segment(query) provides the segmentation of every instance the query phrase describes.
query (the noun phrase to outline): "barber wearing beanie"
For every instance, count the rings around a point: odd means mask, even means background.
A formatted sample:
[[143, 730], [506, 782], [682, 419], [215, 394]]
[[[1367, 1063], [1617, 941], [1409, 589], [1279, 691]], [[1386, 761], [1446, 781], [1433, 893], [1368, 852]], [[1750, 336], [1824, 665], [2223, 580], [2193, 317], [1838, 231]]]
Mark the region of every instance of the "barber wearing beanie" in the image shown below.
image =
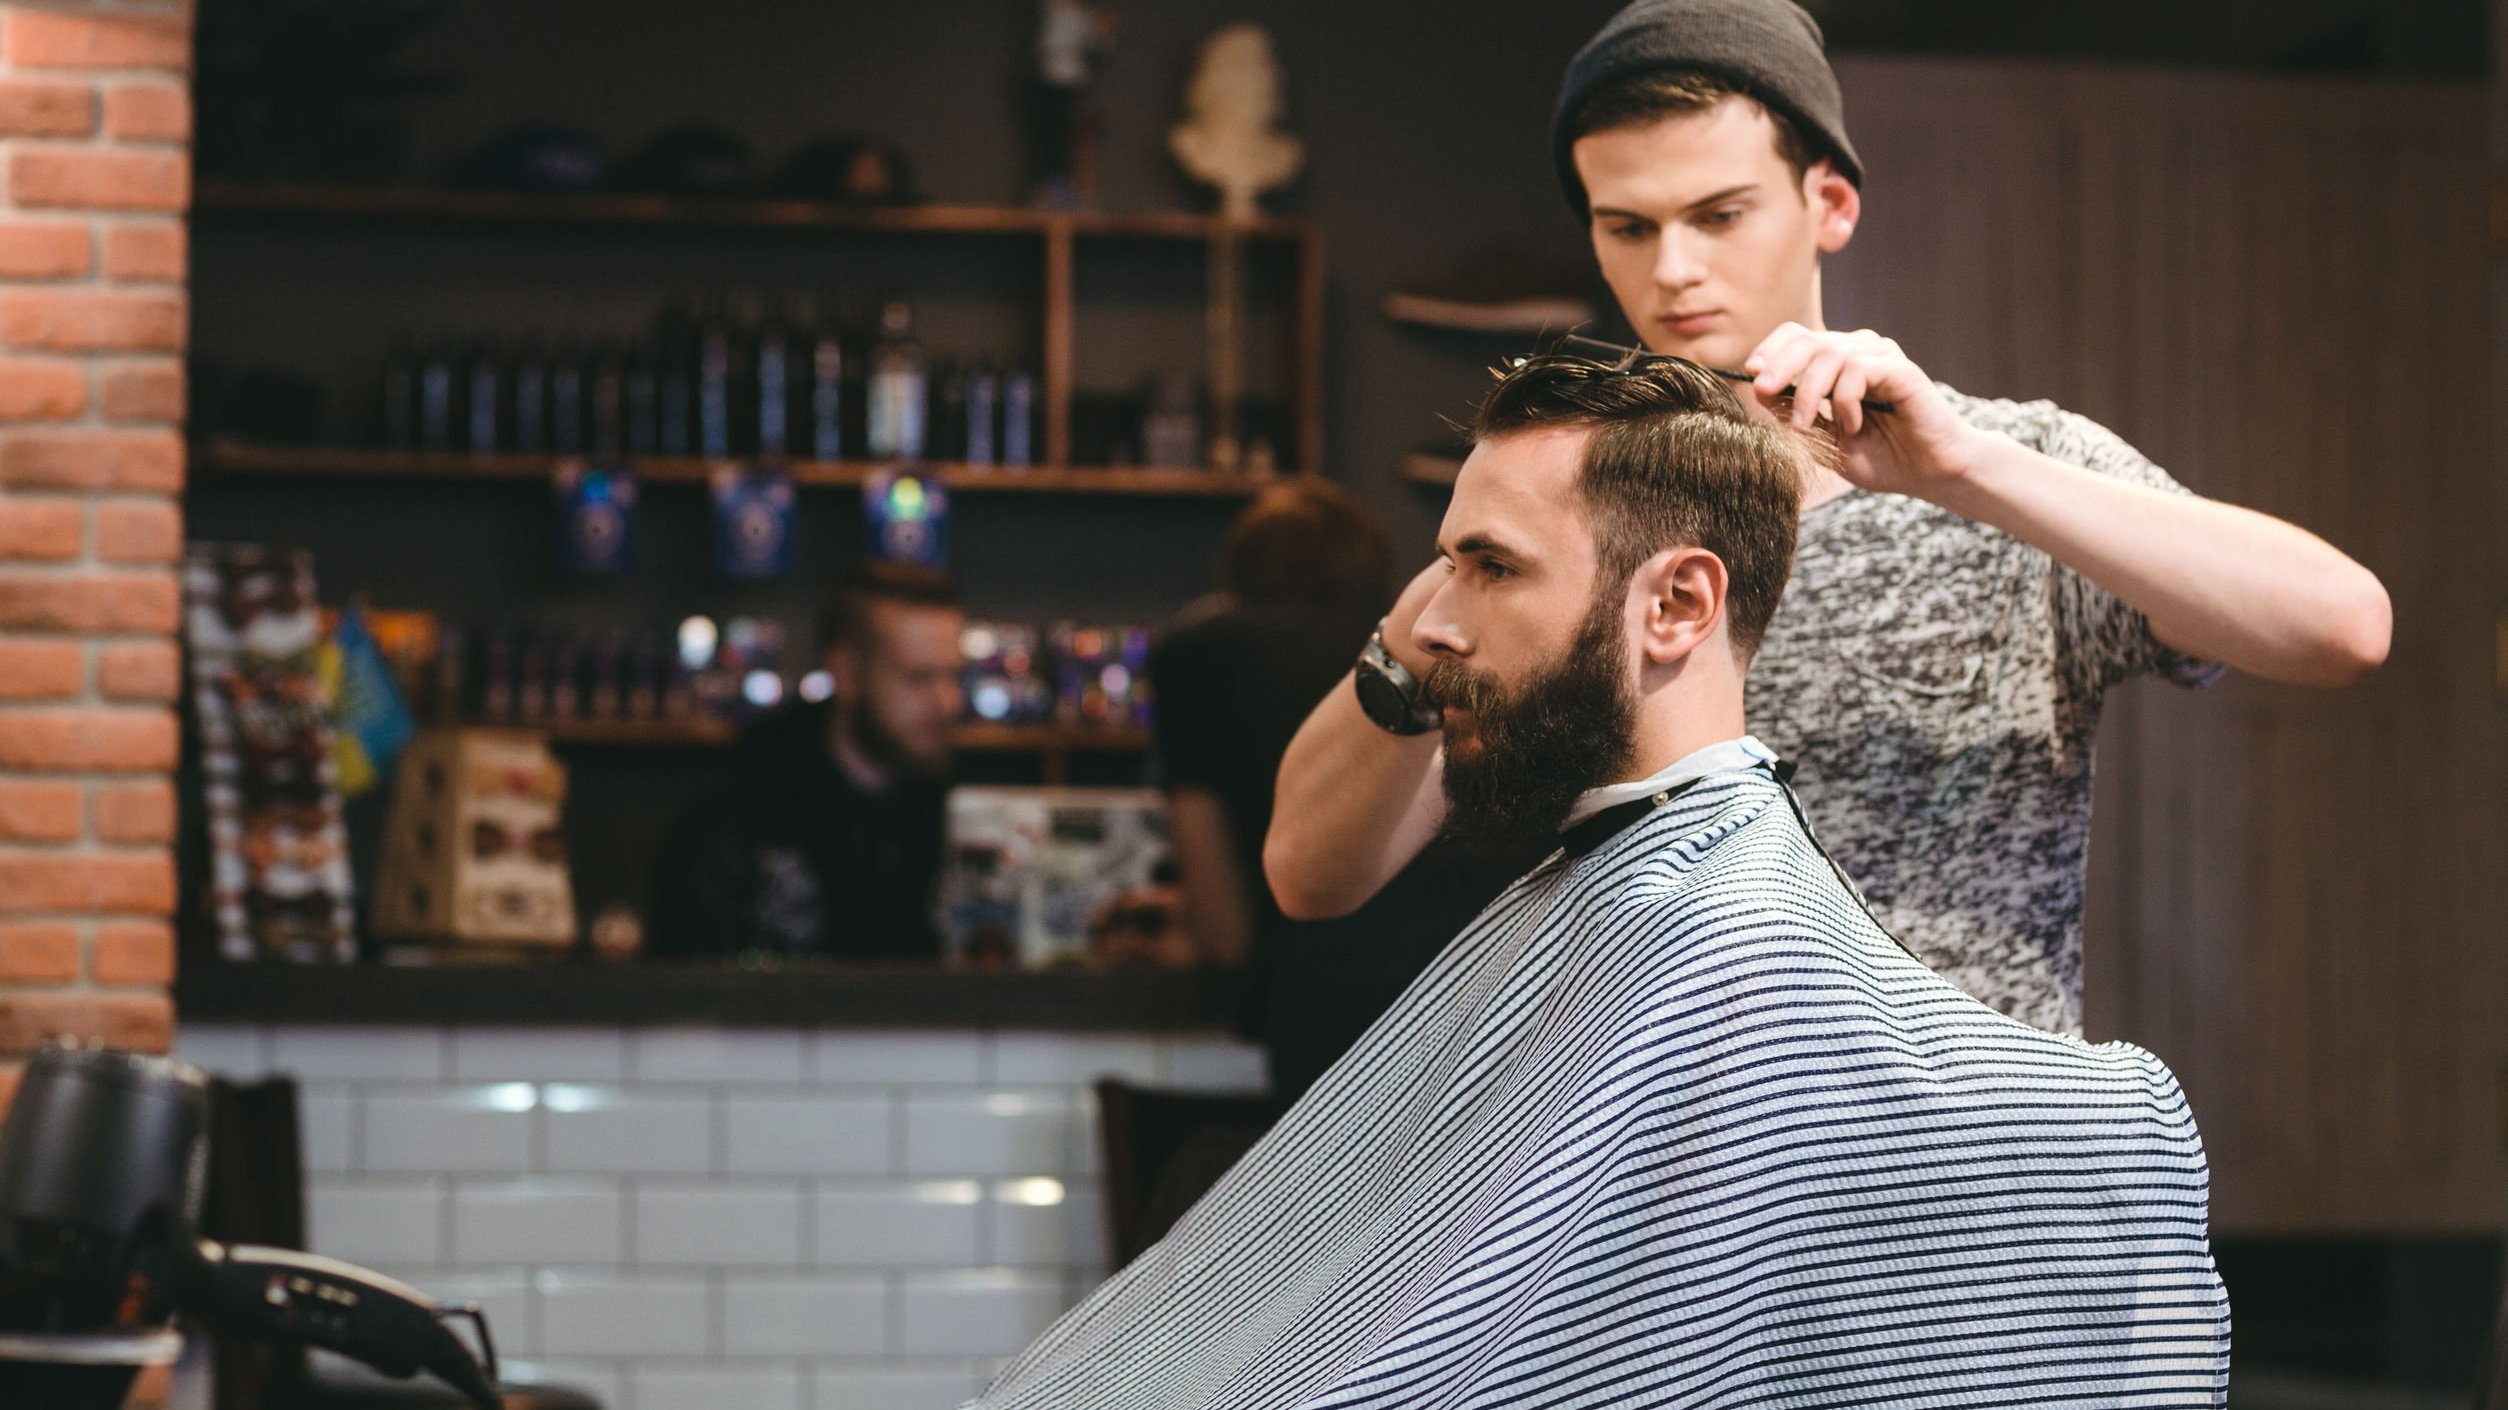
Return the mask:
[[[2095, 731], [2106, 691], [2142, 674], [2198, 686], [2230, 666], [2279, 683], [2340, 686], [2377, 667], [2389, 649], [2390, 602], [2374, 575], [2315, 536], [2262, 514], [2194, 496], [2109, 430], [2050, 403], [1975, 398], [1938, 383], [1882, 332], [1828, 330], [1823, 318], [1820, 261], [1852, 240], [1866, 183], [1816, 24], [1789, 0], [1637, 0], [1570, 61], [1552, 123], [1559, 176], [1625, 316], [1650, 350], [1749, 373], [1748, 390], [1768, 417], [1834, 421], [1837, 467], [1807, 469], [1798, 550], [1788, 590], [1749, 672], [1747, 712], [1756, 734], [1799, 766], [1798, 789], [1822, 838], [1889, 928], [1945, 977], [2008, 1014], [2056, 1032], [2079, 1031], [2081, 918]], [[1421, 609], [1455, 565], [1442, 559], [1415, 578], [1382, 626], [1382, 648], [1317, 706], [1284, 758], [1264, 865], [1284, 911], [1309, 918], [1350, 911], [1441, 830], [1440, 737], [1404, 696], [1439, 650], [1413, 634]]]

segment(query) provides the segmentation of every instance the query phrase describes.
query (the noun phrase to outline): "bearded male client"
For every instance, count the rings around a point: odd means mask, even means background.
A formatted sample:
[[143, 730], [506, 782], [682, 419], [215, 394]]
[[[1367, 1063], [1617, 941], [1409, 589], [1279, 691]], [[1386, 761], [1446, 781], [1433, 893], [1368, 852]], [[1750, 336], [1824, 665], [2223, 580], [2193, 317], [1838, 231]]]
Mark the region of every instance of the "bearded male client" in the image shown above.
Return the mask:
[[1448, 828], [1466, 844], [1555, 832], [1560, 847], [1473, 920], [1391, 1010], [1177, 1226], [1013, 1361], [978, 1404], [987, 1407], [2005, 1406], [2018, 1403], [2220, 1406], [2226, 1392], [2228, 1306], [2207, 1249], [2207, 1168], [2184, 1094], [2159, 1060], [2126, 1044], [2089, 1045], [2004, 1017], [1933, 974], [1881, 929], [1808, 832], [1776, 760], [1743, 730], [1743, 673], [1788, 576], [1805, 442], [1753, 422], [1715, 376], [1670, 358], [1623, 369], [1551, 355], [1506, 372], [1486, 400], [1438, 544], [1449, 570], [1413, 629], [1443, 711]]

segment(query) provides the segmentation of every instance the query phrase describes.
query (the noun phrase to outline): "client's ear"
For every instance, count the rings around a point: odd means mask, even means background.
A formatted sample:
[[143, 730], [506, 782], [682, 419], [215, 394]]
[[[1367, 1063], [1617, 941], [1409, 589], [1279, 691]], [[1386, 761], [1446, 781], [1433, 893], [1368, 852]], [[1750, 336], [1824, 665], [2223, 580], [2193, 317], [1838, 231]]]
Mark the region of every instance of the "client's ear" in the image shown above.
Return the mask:
[[1701, 547], [1667, 549], [1647, 560], [1635, 573], [1630, 591], [1640, 610], [1638, 648], [1643, 664], [1674, 665], [1683, 661], [1703, 643], [1722, 634], [1728, 581], [1726, 567], [1715, 554]]

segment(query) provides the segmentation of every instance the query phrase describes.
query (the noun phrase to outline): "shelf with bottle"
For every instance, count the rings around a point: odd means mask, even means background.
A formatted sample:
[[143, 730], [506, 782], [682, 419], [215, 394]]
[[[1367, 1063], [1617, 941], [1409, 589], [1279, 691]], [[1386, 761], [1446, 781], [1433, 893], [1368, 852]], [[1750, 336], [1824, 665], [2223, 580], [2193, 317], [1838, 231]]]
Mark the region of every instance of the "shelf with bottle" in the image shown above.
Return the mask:
[[[275, 227], [325, 241], [356, 239], [360, 230], [393, 231], [416, 221], [482, 230], [638, 226], [708, 231], [1010, 237], [1014, 246], [1033, 241], [1042, 266], [1035, 307], [1039, 335], [1033, 361], [1036, 464], [1077, 468], [1099, 458], [1074, 445], [1076, 288], [1075, 252], [1092, 244], [1119, 247], [1128, 242], [1179, 242], [1206, 246], [1209, 283], [1205, 321], [1214, 329], [1242, 323], [1243, 283], [1228, 272], [1242, 270], [1248, 249], [1263, 249], [1262, 260], [1286, 259], [1292, 272], [1284, 289], [1292, 331], [1270, 457], [1283, 469], [1313, 472], [1322, 465], [1325, 290], [1322, 229], [1309, 219], [1269, 217], [1244, 220], [1191, 212], [1114, 213], [964, 205], [860, 207], [787, 200], [688, 200], [626, 195], [563, 195], [243, 184], [208, 182], [194, 192], [195, 229], [207, 240], [223, 227], [260, 233]], [[1229, 454], [1230, 405], [1213, 415], [1217, 443], [1208, 458], [1225, 472], [1256, 458]], [[1237, 355], [1214, 342], [1213, 377]], [[962, 458], [931, 450], [926, 457], [946, 463]], [[1240, 385], [1232, 378], [1220, 378], [1222, 390]]]
[[916, 460], [1024, 467], [1043, 461], [1038, 376], [1028, 366], [983, 356], [965, 360], [927, 349], [916, 339], [913, 303], [893, 291], [877, 299], [874, 330], [835, 296], [712, 294], [666, 301], [643, 338], [563, 336], [553, 344], [536, 331], [517, 338], [440, 334], [422, 342], [396, 336], [377, 377], [373, 445], [390, 451], [625, 459]]
[[[1151, 746], [1150, 731], [1137, 726], [1078, 724], [1048, 722], [1012, 724], [970, 720], [953, 729], [952, 747], [964, 753], [1146, 753]], [[567, 719], [522, 726], [546, 735], [552, 743], [563, 746], [634, 748], [716, 748], [729, 745], [739, 737], [736, 727], [722, 719], [695, 717], [682, 719], [629, 720]]]
[[[193, 472], [212, 477], [331, 477], [355, 479], [549, 480], [567, 457], [540, 454], [403, 451], [361, 447], [279, 446], [217, 439], [194, 448]], [[1223, 470], [1049, 465], [1015, 467], [923, 462], [953, 493], [1074, 494], [1239, 498], [1251, 496], [1281, 477]], [[784, 462], [796, 486], [856, 488], [893, 462], [799, 460]], [[642, 483], [702, 485], [709, 480], [718, 462], [692, 457], [632, 458], [627, 462]]]
[[290, 217], [526, 225], [636, 226], [997, 236], [1042, 236], [1063, 233], [1082, 238], [1207, 240], [1225, 237], [1287, 243], [1312, 238], [1312, 223], [1292, 217], [1263, 216], [1245, 220], [1194, 212], [1107, 212], [939, 203], [869, 206], [787, 199], [693, 199], [621, 194], [556, 194], [218, 181], [203, 181], [195, 189], [192, 211], [196, 217]]
[[726, 461], [782, 463], [798, 485], [858, 486], [882, 467], [905, 461], [934, 466], [951, 488], [972, 491], [1243, 496], [1270, 479], [1270, 443], [1258, 442], [1247, 462], [1220, 470], [1194, 465], [1199, 426], [1187, 398], [1183, 436], [1150, 434], [1180, 419], [1171, 401], [1142, 410], [1138, 443], [1157, 452], [1154, 465], [1090, 467], [1040, 463], [1042, 424], [1038, 377], [1013, 361], [934, 355], [915, 341], [913, 305], [893, 293], [879, 300], [877, 337], [840, 315], [838, 300], [787, 298], [673, 300], [662, 309], [648, 341], [522, 338], [396, 339], [377, 380], [375, 442], [365, 446], [277, 446], [206, 435], [196, 467], [211, 475], [316, 475], [474, 479], [547, 478], [568, 461], [630, 465], [648, 483], [703, 483]]
[[[428, 613], [368, 611], [365, 619], [402, 691], [424, 716], [539, 732], [558, 745], [609, 748], [710, 748], [732, 744], [744, 723], [796, 696], [808, 702], [826, 699], [833, 685], [825, 670], [791, 670], [785, 630], [771, 619], [690, 615], [671, 630], [532, 629], [499, 624], [471, 632], [445, 627]], [[968, 717], [954, 732], [954, 747], [967, 752], [1046, 755], [1048, 774], [1064, 772], [1058, 759], [1076, 753], [1143, 753], [1150, 743], [1146, 671], [1152, 635], [1146, 626], [1056, 623], [1046, 630], [1022, 623], [974, 620], [962, 632]]]

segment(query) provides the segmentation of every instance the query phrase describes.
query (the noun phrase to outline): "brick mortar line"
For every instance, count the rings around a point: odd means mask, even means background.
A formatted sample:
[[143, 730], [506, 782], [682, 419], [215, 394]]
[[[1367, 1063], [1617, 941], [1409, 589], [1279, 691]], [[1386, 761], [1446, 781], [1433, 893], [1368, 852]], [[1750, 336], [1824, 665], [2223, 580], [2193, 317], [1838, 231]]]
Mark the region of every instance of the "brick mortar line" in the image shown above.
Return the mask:
[[[83, 817], [80, 837], [55, 843], [27, 840], [0, 841], [0, 849], [22, 849], [18, 851], [0, 850], [0, 856], [49, 856], [63, 859], [84, 856], [127, 856], [174, 849], [176, 842], [172, 839], [161, 843], [108, 841], [92, 837], [92, 825]], [[27, 782], [36, 783], [79, 782], [71, 776], [47, 774], [36, 770], [10, 770], [0, 774], [0, 782]], [[151, 769], [113, 777], [105, 786], [152, 780], [172, 781], [172, 772]], [[83, 800], [91, 804], [94, 796], [91, 791]]]
[[[121, 488], [56, 491], [29, 487], [24, 493], [31, 497], [40, 495], [76, 498], [96, 507], [151, 505], [171, 503], [180, 506], [180, 492], [169, 492], [125, 489]], [[140, 426], [144, 429], [153, 427], [172, 428], [161, 422], [133, 422], [128, 424]]]
[[[29, 578], [73, 578], [83, 572], [89, 575], [164, 572], [180, 573], [180, 559], [157, 563], [117, 563], [85, 559], [61, 561], [0, 557], [0, 576], [14, 574]], [[37, 489], [32, 487], [22, 492], [29, 498], [40, 495], [96, 501], [118, 498], [134, 502], [179, 503], [179, 495], [169, 492], [121, 490], [104, 491]], [[13, 488], [0, 489], [0, 501], [15, 499], [21, 492]], [[0, 625], [0, 633], [54, 629], [16, 628]]]
[[[87, 633], [9, 629], [0, 633], [5, 640], [72, 641], [105, 646], [139, 645], [172, 642], [179, 644], [180, 627], [162, 632], [139, 632], [123, 631]], [[178, 702], [110, 697], [95, 692], [91, 685], [82, 695], [46, 700], [0, 699], [0, 714], [60, 709], [80, 699], [92, 699], [99, 708], [132, 709], [173, 709]], [[180, 689], [189, 688], [188, 671], [178, 670]], [[92, 654], [87, 660], [91, 676], [97, 660]]]
[[[197, 81], [192, 69], [140, 65], [100, 66], [36, 65], [0, 60], [0, 80], [46, 81], [72, 83], [85, 82], [125, 82], [135, 78], [147, 78], [177, 81], [188, 92], [196, 91]], [[37, 7], [13, 0], [0, 6], [0, 14]], [[72, 10], [60, 10], [55, 13], [96, 13], [95, 7], [82, 5]]]
[[7, 8], [56, 14], [82, 15], [98, 13], [122, 15], [163, 15], [186, 13], [188, 7], [180, 0], [12, 0]]
[[[45, 843], [10, 840], [0, 842], [0, 861], [28, 860], [41, 861], [118, 860], [142, 860], [160, 857], [171, 861], [175, 846], [174, 842], [138, 843], [92, 841]], [[26, 776], [13, 773], [7, 776], [13, 779]]]
[[[12, 771], [0, 775], [0, 782], [27, 779], [50, 783], [75, 783], [84, 785], [127, 786], [136, 779], [171, 778], [170, 773], [153, 769], [126, 772], [86, 769], [54, 772]], [[121, 843], [112, 845], [122, 846], [159, 844], [134, 844]]]
[[[0, 715], [34, 715], [68, 710], [78, 697], [66, 695], [58, 700], [0, 700]], [[132, 714], [145, 710], [174, 710], [179, 700], [117, 700], [107, 695], [95, 695], [95, 707], [99, 710], [129, 710]], [[172, 642], [173, 632], [151, 637], [129, 637], [136, 642]], [[74, 640], [86, 640], [73, 632], [54, 632]], [[87, 664], [92, 676], [95, 669], [95, 657], [89, 655]], [[129, 645], [122, 640], [114, 640], [107, 645]]]
[[[178, 210], [160, 210], [119, 208], [88, 210], [70, 207], [27, 207], [20, 214], [38, 218], [50, 214], [82, 221], [89, 220], [108, 221], [123, 227], [175, 223], [188, 229], [189, 208]], [[13, 280], [11, 286], [62, 286], [77, 282], [71, 279]], [[32, 139], [0, 139], [0, 145], [14, 141]]]
[[[159, 923], [175, 928], [178, 917], [174, 915], [161, 916], [129, 911], [98, 912], [85, 910], [23, 909], [5, 912], [4, 923], [62, 923], [105, 920], [124, 924], [135, 920]], [[172, 850], [172, 844], [155, 844], [162, 850]]]
[[[145, 82], [128, 76], [88, 79], [91, 70], [20, 71], [14, 73], [0, 72], [0, 83], [86, 86], [94, 98], [95, 130], [77, 135], [51, 132], [11, 134], [0, 138], [0, 150], [12, 150], [21, 144], [46, 144], [70, 150], [133, 150], [146, 152], [189, 151], [196, 145], [195, 138], [115, 135], [106, 131], [108, 95], [112, 90], [144, 88], [179, 91], [189, 100], [194, 87], [167, 74]], [[48, 78], [40, 76], [48, 73], [75, 74], [79, 77]]]

